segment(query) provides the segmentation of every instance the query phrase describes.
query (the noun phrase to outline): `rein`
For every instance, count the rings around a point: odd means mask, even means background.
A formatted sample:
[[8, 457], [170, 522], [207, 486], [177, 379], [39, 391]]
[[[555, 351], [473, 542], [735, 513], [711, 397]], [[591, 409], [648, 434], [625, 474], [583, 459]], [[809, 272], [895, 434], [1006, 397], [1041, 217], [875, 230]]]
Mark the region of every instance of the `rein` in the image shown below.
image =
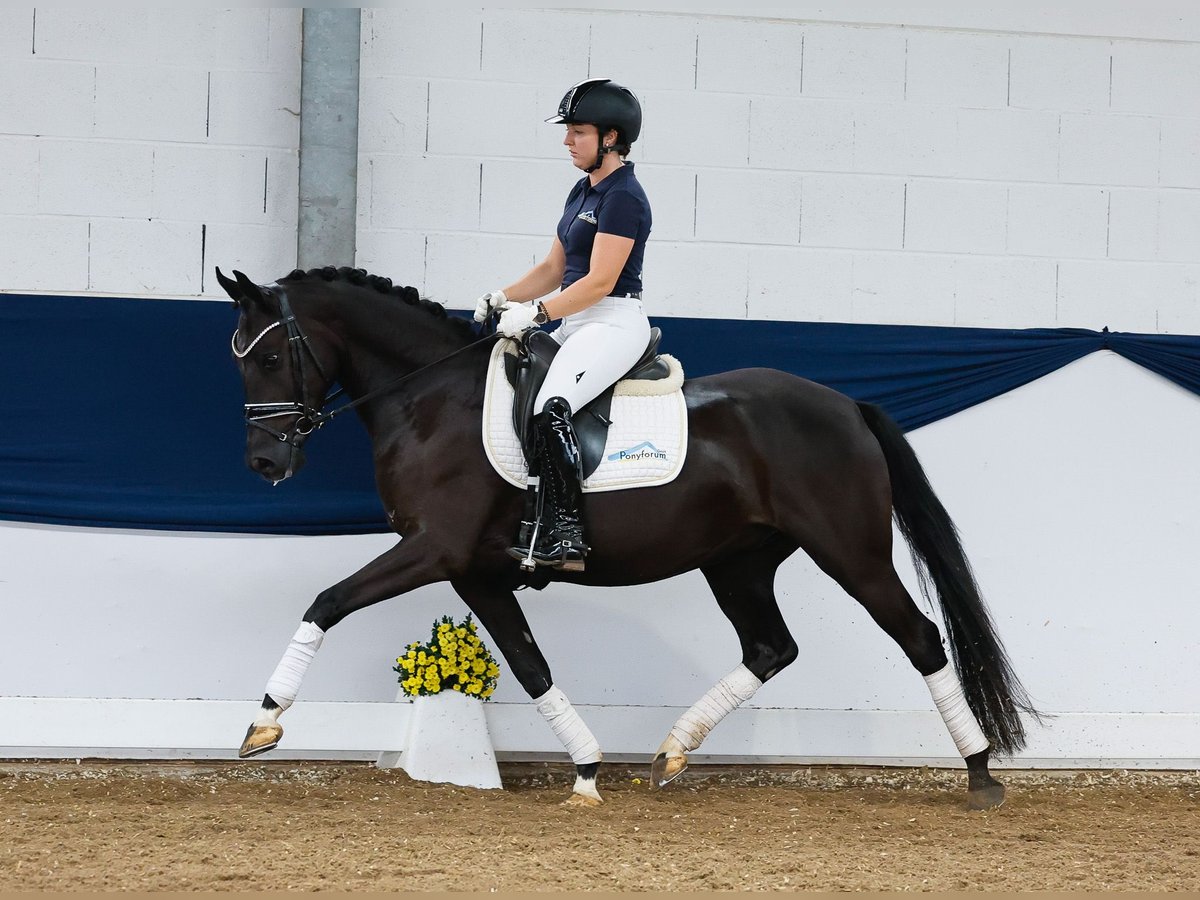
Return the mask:
[[[300, 400], [244, 405], [246, 424], [265, 431], [291, 447], [291, 457], [297, 453], [309, 435], [337, 417], [395, 388], [405, 382], [476, 346], [497, 339], [496, 333], [488, 334], [432, 362], [382, 385], [358, 398], [329, 411], [322, 411], [326, 405], [345, 392], [340, 388], [327, 396], [315, 408], [310, 402], [305, 379], [305, 356], [310, 357], [325, 382], [331, 381], [294, 314], [285, 293], [279, 293], [281, 318], [264, 329], [242, 350], [238, 350], [236, 329], [231, 340], [232, 351], [239, 360], [248, 355], [264, 336], [281, 325], [287, 330], [294, 385]], [[263, 422], [280, 416], [296, 416], [289, 431], [277, 431]], [[291, 472], [293, 459], [289, 459], [288, 471]]]

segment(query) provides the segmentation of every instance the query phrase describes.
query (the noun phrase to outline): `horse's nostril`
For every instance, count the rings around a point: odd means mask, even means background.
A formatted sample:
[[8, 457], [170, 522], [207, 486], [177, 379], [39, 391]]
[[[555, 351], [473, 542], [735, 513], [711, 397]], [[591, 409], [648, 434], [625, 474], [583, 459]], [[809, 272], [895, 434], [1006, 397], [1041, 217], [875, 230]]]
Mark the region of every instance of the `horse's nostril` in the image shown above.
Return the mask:
[[265, 457], [257, 456], [252, 458], [250, 466], [256, 473], [263, 474], [267, 474], [273, 471], [275, 467], [273, 461]]

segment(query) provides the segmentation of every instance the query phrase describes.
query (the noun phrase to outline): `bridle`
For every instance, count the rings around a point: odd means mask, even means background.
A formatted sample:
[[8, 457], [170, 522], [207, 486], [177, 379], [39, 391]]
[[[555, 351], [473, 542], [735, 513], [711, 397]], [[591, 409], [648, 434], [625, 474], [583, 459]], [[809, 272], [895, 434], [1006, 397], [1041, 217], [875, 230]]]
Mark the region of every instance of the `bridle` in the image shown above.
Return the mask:
[[[263, 337], [277, 327], [283, 326], [287, 331], [294, 390], [300, 400], [265, 403], [244, 403], [244, 416], [248, 426], [261, 429], [280, 441], [290, 446], [285, 478], [293, 472], [296, 457], [309, 435], [340, 415], [363, 404], [409, 379], [479, 344], [496, 340], [498, 335], [493, 332], [430, 363], [395, 379], [358, 398], [328, 411], [323, 411], [325, 406], [344, 392], [342, 386], [327, 396], [316, 407], [310, 402], [305, 369], [305, 357], [309, 357], [326, 384], [333, 383], [297, 320], [285, 293], [279, 292], [281, 318], [263, 329], [242, 351], [237, 346], [238, 329], [233, 332], [230, 348], [237, 359], [244, 359]], [[280, 432], [265, 422], [283, 416], [294, 416], [295, 420], [289, 429]]]
[[[341, 393], [341, 389], [325, 398], [315, 407], [311, 401], [306, 378], [306, 357], [310, 360], [327, 384], [333, 383], [300, 326], [285, 293], [279, 292], [281, 318], [263, 329], [242, 351], [237, 346], [238, 329], [234, 331], [231, 340], [231, 350], [236, 358], [244, 359], [267, 334], [279, 326], [286, 328], [294, 389], [300, 400], [277, 402], [244, 404], [244, 416], [248, 426], [261, 429], [290, 447], [287, 474], [291, 475], [296, 457], [308, 436], [331, 417], [320, 412], [327, 402]], [[267, 421], [285, 416], [295, 417], [290, 427], [282, 432], [269, 425]]]

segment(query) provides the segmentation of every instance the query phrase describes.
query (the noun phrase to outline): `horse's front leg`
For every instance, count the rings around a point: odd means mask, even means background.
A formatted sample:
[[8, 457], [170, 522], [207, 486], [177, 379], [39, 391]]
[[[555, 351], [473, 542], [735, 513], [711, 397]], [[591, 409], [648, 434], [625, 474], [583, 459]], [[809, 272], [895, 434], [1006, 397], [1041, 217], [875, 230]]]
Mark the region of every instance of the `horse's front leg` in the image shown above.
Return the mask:
[[567, 804], [593, 806], [603, 802], [596, 786], [596, 779], [602, 756], [598, 742], [563, 692], [553, 685], [550, 669], [533, 637], [525, 616], [512, 592], [495, 586], [495, 578], [477, 577], [453, 580], [452, 585], [492, 637], [513, 673], [570, 755], [578, 773]]
[[300, 625], [267, 683], [265, 696], [257, 717], [249, 728], [239, 751], [239, 756], [245, 758], [257, 755], [276, 747], [283, 733], [279, 718], [294, 702], [305, 674], [321, 645], [326, 632], [350, 613], [378, 602], [445, 578], [442, 556], [422, 532], [408, 537], [349, 577], [319, 594], [304, 616]]

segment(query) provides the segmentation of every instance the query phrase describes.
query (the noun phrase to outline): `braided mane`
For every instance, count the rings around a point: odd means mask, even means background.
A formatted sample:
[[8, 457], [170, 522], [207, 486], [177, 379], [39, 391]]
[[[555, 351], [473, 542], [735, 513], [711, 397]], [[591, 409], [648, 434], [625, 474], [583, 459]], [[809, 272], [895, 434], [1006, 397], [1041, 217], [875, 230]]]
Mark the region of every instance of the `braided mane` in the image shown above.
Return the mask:
[[282, 283], [319, 278], [327, 282], [342, 281], [358, 286], [368, 286], [379, 292], [397, 297], [403, 302], [420, 309], [437, 318], [444, 320], [468, 337], [475, 336], [470, 321], [462, 317], [448, 315], [443, 305], [422, 297], [415, 287], [394, 285], [390, 278], [371, 274], [361, 268], [325, 266], [308, 270], [296, 269], [278, 281]]

